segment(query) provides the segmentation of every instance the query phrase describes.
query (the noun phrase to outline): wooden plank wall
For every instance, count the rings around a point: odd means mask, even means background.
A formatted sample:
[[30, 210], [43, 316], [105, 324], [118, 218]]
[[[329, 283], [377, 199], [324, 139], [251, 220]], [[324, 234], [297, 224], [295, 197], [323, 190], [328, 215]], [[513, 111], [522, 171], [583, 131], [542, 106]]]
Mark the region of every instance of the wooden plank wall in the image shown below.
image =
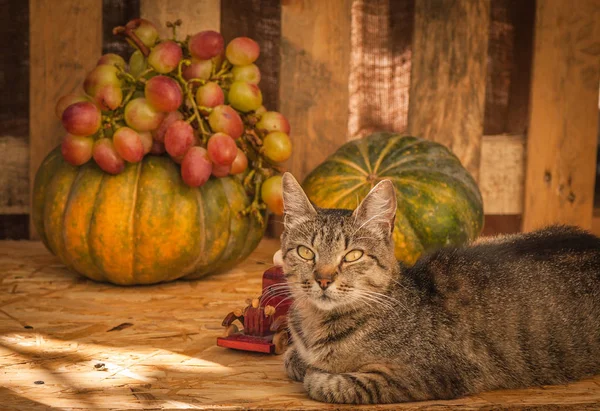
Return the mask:
[[29, 157], [27, 137], [28, 133], [28, 115], [29, 111], [28, 100], [29, 69], [28, 34], [29, 17], [27, 1], [15, 0], [0, 0], [0, 8], [3, 12], [0, 17], [0, 74], [0, 143], [0, 160], [2, 164], [0, 175], [0, 238], [22, 238], [28, 234], [27, 218], [23, 219], [19, 215], [29, 213], [29, 184], [28, 165]]
[[174, 22], [178, 19], [182, 20], [183, 24], [178, 32], [183, 36], [205, 30], [212, 30], [219, 31], [220, 27], [220, 0], [173, 0], [169, 1], [159, 0], [140, 0], [140, 16], [153, 22], [159, 29], [160, 37], [171, 37], [171, 31], [165, 26], [168, 21]]
[[490, 0], [415, 0], [415, 23], [413, 36], [411, 81], [409, 107], [408, 130], [410, 134], [424, 137], [446, 145], [455, 153], [470, 173], [478, 180], [484, 119], [484, 110], [490, 12]]
[[221, 33], [225, 39], [226, 44], [234, 38], [242, 36], [250, 37], [258, 42], [260, 46], [260, 55], [255, 64], [259, 67], [261, 74], [260, 88], [263, 96], [263, 105], [269, 110], [277, 111], [279, 107], [280, 52], [281, 24], [281, 0], [221, 0]]
[[[29, 121], [30, 131], [29, 151], [30, 155], [29, 172], [29, 181], [33, 182], [38, 168], [43, 159], [60, 141], [64, 133], [61, 125], [54, 112], [56, 101], [63, 95], [79, 89], [87, 72], [93, 68], [101, 54], [102, 46], [102, 0], [62, 0], [58, 2], [50, 0], [30, 0], [29, 21], [30, 61], [29, 104], [31, 116]], [[31, 226], [30, 232], [34, 238], [36, 234]]]
[[593, 0], [579, 0], [575, 8], [572, 0], [546, 0], [537, 2], [534, 55], [531, 94], [531, 114], [527, 150], [526, 191], [523, 228], [527, 231], [552, 223], [576, 224], [586, 228], [591, 228], [592, 219], [598, 124], [598, 89], [600, 74], [600, 24], [598, 2]]
[[293, 126], [292, 133], [296, 142], [289, 164], [290, 171], [301, 181], [304, 177], [347, 139], [348, 115], [348, 85], [350, 52], [351, 0], [324, 1], [320, 0], [287, 0], [282, 2], [281, 43], [281, 73], [279, 93], [280, 111], [287, 116]]
[[[293, 157], [287, 164], [299, 179], [349, 138], [349, 79], [350, 75], [352, 10], [358, 4], [352, 0], [325, 2], [317, 0], [171, 0], [100, 0], [52, 2], [48, 0], [0, 0], [0, 5], [12, 19], [3, 22], [1, 39], [9, 52], [0, 57], [0, 86], [9, 92], [0, 96], [0, 147], [6, 148], [8, 169], [0, 178], [0, 231], [7, 232], [6, 221], [21, 225], [21, 220], [5, 217], [6, 213], [28, 213], [28, 185], [44, 155], [62, 138], [62, 130], [52, 111], [57, 97], [79, 87], [86, 71], [92, 67], [101, 52], [116, 52], [126, 56], [129, 52], [110, 32], [111, 28], [140, 14], [156, 22], [166, 35], [165, 21], [183, 18], [182, 33], [188, 34], [205, 29], [221, 30], [227, 40], [244, 34], [260, 41], [263, 51], [258, 63], [263, 75], [262, 88], [266, 107], [280, 111], [290, 118], [294, 146]], [[420, 51], [413, 54], [410, 107], [410, 132], [431, 137], [451, 146], [479, 180], [486, 206], [486, 228], [505, 226], [508, 232], [519, 226], [524, 184], [526, 135], [529, 124], [529, 97], [535, 0], [439, 0], [407, 0], [416, 7], [413, 47]], [[529, 146], [528, 190], [546, 190], [545, 199], [536, 203], [534, 196], [528, 196], [530, 215], [551, 220], [558, 215], [589, 216], [594, 146], [589, 138], [583, 149], [576, 149], [582, 135], [589, 135], [596, 128], [598, 68], [598, 24], [592, 16], [593, 0], [583, 0], [571, 8], [565, 0], [549, 0], [547, 9], [539, 1], [537, 12], [546, 18], [536, 29], [537, 82], [533, 85], [537, 98], [531, 124], [539, 138]], [[559, 91], [560, 78], [575, 78], [575, 86], [565, 89], [566, 100], [557, 94], [554, 106], [540, 104], [550, 90]], [[569, 159], [566, 163], [549, 158], [551, 150], [539, 152], [538, 147], [560, 144], [567, 148], [560, 152]], [[555, 143], [548, 142], [541, 119], [552, 117]], [[551, 8], [568, 9], [568, 19], [552, 22]], [[452, 46], [436, 50], [436, 37], [453, 35]], [[542, 67], [554, 58], [567, 63], [558, 71], [552, 62], [549, 78]], [[31, 125], [31, 145], [27, 144], [29, 106], [36, 112]], [[27, 44], [30, 34], [32, 71], [26, 76], [29, 65]], [[567, 119], [562, 122], [560, 103], [568, 104]], [[551, 164], [552, 184], [540, 180], [546, 178], [547, 164]], [[552, 197], [558, 205], [537, 212]], [[460, 98], [475, 89], [473, 99]], [[446, 63], [456, 65], [451, 77]], [[553, 24], [566, 25], [559, 30], [550, 30]], [[571, 174], [572, 191], [565, 191]], [[439, 110], [424, 109], [429, 103]], [[549, 89], [543, 78], [555, 85]], [[569, 131], [559, 136], [561, 127]], [[584, 99], [576, 98], [583, 89]], [[526, 227], [535, 225], [527, 218]], [[581, 158], [587, 166], [579, 168]], [[550, 35], [553, 39], [539, 40]]]

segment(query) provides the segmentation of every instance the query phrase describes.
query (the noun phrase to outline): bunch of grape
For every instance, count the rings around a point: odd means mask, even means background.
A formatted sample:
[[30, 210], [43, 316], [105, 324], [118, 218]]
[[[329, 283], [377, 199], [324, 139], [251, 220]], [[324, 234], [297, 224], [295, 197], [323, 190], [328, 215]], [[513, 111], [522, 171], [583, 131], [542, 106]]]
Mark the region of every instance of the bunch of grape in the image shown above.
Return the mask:
[[261, 50], [255, 40], [245, 37], [234, 38], [226, 47], [222, 34], [210, 30], [199, 32], [179, 42], [176, 31], [181, 22], [167, 23], [174, 33], [172, 39], [160, 39], [156, 27], [145, 19], [136, 19], [114, 30], [115, 34], [123, 34], [135, 49], [128, 62], [116, 54], [104, 54], [82, 84], [84, 93], [64, 95], [56, 104], [56, 112], [67, 132], [60, 147], [65, 160], [78, 167], [93, 159], [101, 169], [110, 174], [120, 174], [125, 168], [126, 162], [135, 163], [141, 161], [145, 155], [167, 155], [180, 165], [182, 179], [188, 186], [201, 187], [212, 176], [216, 178], [237, 174], [250, 195], [255, 199], [247, 211], [261, 219], [261, 211], [266, 207], [276, 214], [282, 214], [280, 164], [291, 156], [290, 127], [286, 118], [278, 112], [265, 110], [259, 85], [261, 77], [260, 69], [254, 64]]

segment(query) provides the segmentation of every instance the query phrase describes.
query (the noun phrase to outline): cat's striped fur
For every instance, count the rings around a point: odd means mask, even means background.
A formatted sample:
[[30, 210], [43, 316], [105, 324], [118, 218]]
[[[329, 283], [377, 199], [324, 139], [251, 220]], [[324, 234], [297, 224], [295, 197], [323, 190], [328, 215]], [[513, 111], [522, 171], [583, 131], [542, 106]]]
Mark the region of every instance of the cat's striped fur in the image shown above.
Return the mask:
[[[414, 267], [406, 268], [396, 263], [391, 236], [396, 202], [393, 187], [389, 182], [380, 182], [355, 211], [318, 209], [312, 206], [293, 177], [286, 173], [284, 180], [285, 230], [281, 237], [284, 268], [295, 301], [289, 313], [289, 325], [293, 342], [285, 357], [286, 371], [291, 378], [303, 382], [309, 396], [316, 400], [340, 403], [384, 403], [434, 399], [447, 399], [488, 390], [560, 383], [600, 373], [600, 239], [575, 227], [553, 227], [531, 233], [504, 237], [465, 247], [445, 248], [421, 259]], [[343, 262], [345, 254], [354, 249], [364, 251], [362, 257], [352, 262]], [[315, 253], [312, 260], [300, 257], [298, 250], [301, 245]]]

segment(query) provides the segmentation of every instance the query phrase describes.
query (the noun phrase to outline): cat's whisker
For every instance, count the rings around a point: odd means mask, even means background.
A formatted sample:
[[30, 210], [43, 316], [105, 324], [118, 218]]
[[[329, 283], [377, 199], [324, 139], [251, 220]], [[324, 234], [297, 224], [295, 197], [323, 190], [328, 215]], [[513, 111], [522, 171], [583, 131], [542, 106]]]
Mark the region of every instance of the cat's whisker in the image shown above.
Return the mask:
[[375, 298], [382, 299], [380, 300], [385, 301], [388, 303], [395, 309], [396, 305], [403, 309], [403, 310], [407, 310], [406, 306], [396, 299], [388, 295], [372, 291], [365, 290], [361, 290], [361, 292], [363, 292]]
[[280, 304], [281, 305], [283, 302], [287, 301], [293, 297], [291, 296], [289, 296], [285, 298], [278, 303], [275, 307], [276, 308], [278, 308]]
[[392, 310], [394, 310], [395, 307], [390, 303], [375, 297], [376, 296], [369, 295], [360, 291], [359, 291], [355, 294], [363, 298], [364, 298], [369, 300], [380, 305]]
[[373, 310], [374, 308], [372, 304], [370, 303], [379, 303], [376, 301], [371, 299], [364, 296], [358, 295], [355, 294], [355, 301], [357, 301], [368, 306], [369, 308]]

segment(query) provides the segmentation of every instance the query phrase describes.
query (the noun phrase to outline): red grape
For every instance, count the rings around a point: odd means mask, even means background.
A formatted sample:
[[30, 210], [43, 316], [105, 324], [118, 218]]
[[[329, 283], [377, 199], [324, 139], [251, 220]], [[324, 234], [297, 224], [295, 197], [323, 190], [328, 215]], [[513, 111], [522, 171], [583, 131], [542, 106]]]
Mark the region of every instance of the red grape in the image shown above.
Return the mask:
[[175, 120], [168, 128], [165, 134], [165, 147], [170, 156], [175, 157], [185, 154], [188, 149], [193, 146], [195, 141], [194, 130], [190, 124], [183, 120]]
[[267, 111], [264, 105], [262, 105], [257, 109], [255, 110], [255, 114], [259, 119], [264, 113], [268, 112]]
[[214, 132], [222, 132], [230, 136], [235, 139], [239, 138], [243, 134], [244, 126], [241, 118], [237, 112], [232, 107], [225, 105], [221, 105], [214, 108], [209, 116], [209, 125]]
[[262, 94], [259, 88], [256, 84], [252, 84], [240, 81], [236, 81], [231, 84], [228, 96], [229, 101], [232, 107], [243, 112], [249, 112], [258, 109], [262, 104]]
[[206, 183], [210, 177], [212, 171], [213, 165], [208, 157], [207, 150], [198, 146], [190, 148], [185, 155], [181, 163], [181, 173], [183, 181], [189, 186], [194, 187], [199, 187]]
[[165, 117], [165, 114], [157, 111], [149, 104], [145, 98], [134, 98], [125, 107], [124, 118], [127, 125], [138, 131], [150, 131], [159, 127], [159, 126]]
[[[138, 18], [134, 19], [127, 23], [126, 27], [133, 28], [133, 31], [136, 35], [142, 42], [142, 43], [148, 47], [152, 47], [155, 43], [158, 37], [158, 32], [156, 26], [151, 22], [144, 19]], [[134, 45], [129, 39], [127, 40], [133, 45]]]
[[124, 69], [126, 68], [126, 64], [124, 59], [120, 56], [116, 54], [112, 53], [108, 53], [103, 55], [102, 55], [100, 59], [98, 60], [97, 65], [108, 65], [115, 66], [115, 65]]
[[248, 65], [253, 63], [258, 58], [260, 51], [259, 45], [253, 40], [247, 37], [239, 37], [234, 39], [227, 45], [226, 54], [227, 59], [234, 65]]
[[282, 177], [278, 175], [269, 178], [264, 182], [261, 188], [261, 195], [262, 199], [267, 206], [270, 211], [277, 215], [283, 215], [283, 205], [282, 182]]
[[241, 81], [253, 84], [259, 84], [261, 78], [261, 74], [259, 68], [254, 64], [251, 64], [243, 66], [235, 66], [231, 69], [233, 81]]
[[179, 120], [183, 120], [183, 114], [179, 111], [174, 111], [167, 114], [164, 119], [161, 123], [158, 128], [152, 131], [153, 138], [158, 141], [164, 143], [164, 137], [166, 132], [168, 128], [174, 121]]
[[93, 150], [93, 158], [100, 168], [106, 172], [112, 174], [118, 174], [125, 170], [125, 163], [115, 150], [113, 143], [109, 138], [101, 138], [94, 143]]
[[237, 154], [232, 164], [231, 165], [231, 169], [230, 174], [235, 175], [235, 174], [239, 174], [243, 172], [247, 169], [248, 163], [248, 161], [247, 157], [243, 151], [239, 148], [238, 149]]
[[110, 84], [106, 84], [100, 88], [97, 92], [95, 96], [95, 101], [102, 109], [107, 110], [114, 110], [120, 106], [123, 100], [123, 93], [121, 87]]
[[85, 92], [94, 98], [100, 88], [108, 84], [113, 85], [117, 87], [121, 87], [122, 83], [118, 76], [119, 71], [115, 66], [107, 65], [99, 65], [89, 72], [84, 81], [83, 86]]
[[140, 136], [144, 150], [144, 154], [148, 154], [151, 150], [153, 146], [153, 138], [151, 133], [147, 131], [143, 132], [138, 132], [139, 137]]
[[101, 125], [101, 113], [97, 106], [90, 102], [82, 101], [68, 106], [64, 111], [62, 117], [62, 124], [69, 133], [79, 136], [87, 136], [92, 135], [98, 131]]
[[147, 62], [146, 58], [140, 50], [135, 50], [132, 54], [129, 60], [129, 71], [131, 75], [136, 79], [142, 72], [146, 70], [147, 66]]
[[125, 160], [133, 163], [138, 162], [144, 157], [144, 146], [140, 135], [133, 129], [126, 127], [121, 127], [113, 134], [113, 144], [116, 151], [119, 155], [121, 157]]
[[263, 113], [255, 127], [259, 130], [263, 130], [267, 132], [276, 131], [281, 131], [287, 134], [291, 133], [290, 132], [290, 125], [287, 119], [280, 113], [273, 111]]
[[92, 151], [94, 142], [91, 137], [83, 137], [67, 134], [63, 139], [61, 145], [61, 152], [64, 159], [71, 164], [77, 166], [87, 163], [92, 157]]
[[189, 40], [188, 46], [190, 54], [195, 58], [204, 60], [209, 59], [218, 55], [223, 51], [224, 45], [224, 40], [222, 35], [216, 31], [206, 30], [207, 31], [202, 31], [193, 35]]
[[290, 157], [292, 148], [289, 136], [285, 133], [279, 131], [269, 132], [264, 139], [262, 149], [264, 155], [270, 160], [277, 163], [285, 161]]
[[55, 107], [55, 113], [59, 119], [62, 119], [62, 115], [67, 107], [78, 102], [89, 101], [89, 99], [87, 96], [72, 94], [68, 94], [61, 97], [58, 101]]
[[200, 60], [192, 58], [190, 65], [185, 68], [182, 72], [184, 79], [189, 80], [194, 78], [206, 80], [210, 78], [211, 75], [213, 62], [210, 60]]
[[151, 154], [159, 155], [164, 153], [166, 152], [165, 148], [164, 143], [163, 143], [159, 141], [153, 140], [152, 145], [152, 147], [150, 151]]
[[181, 106], [183, 99], [183, 94], [178, 82], [171, 78], [163, 75], [159, 75], [147, 80], [145, 87], [145, 96], [148, 103], [154, 107], [157, 111], [166, 112], [171, 112], [176, 110]]
[[207, 147], [208, 155], [212, 162], [218, 165], [231, 165], [237, 154], [237, 147], [235, 141], [228, 135], [220, 132], [211, 136], [208, 141]]
[[222, 89], [217, 83], [213, 82], [209, 82], [198, 88], [195, 100], [198, 105], [204, 107], [215, 107], [224, 104], [224, 94]]
[[212, 175], [216, 177], [224, 177], [230, 174], [231, 169], [231, 165], [225, 165], [213, 164], [212, 171]]
[[179, 63], [183, 56], [181, 48], [176, 42], [169, 40], [160, 43], [154, 47], [152, 49], [148, 57], [148, 62], [158, 73], [165, 74], [170, 72], [177, 68]]
[[87, 76], [83, 85], [85, 92], [92, 97], [101, 108], [114, 110], [121, 104], [123, 96], [122, 93], [122, 81], [117, 77], [118, 70], [115, 66], [107, 65], [99, 65], [92, 70]]

